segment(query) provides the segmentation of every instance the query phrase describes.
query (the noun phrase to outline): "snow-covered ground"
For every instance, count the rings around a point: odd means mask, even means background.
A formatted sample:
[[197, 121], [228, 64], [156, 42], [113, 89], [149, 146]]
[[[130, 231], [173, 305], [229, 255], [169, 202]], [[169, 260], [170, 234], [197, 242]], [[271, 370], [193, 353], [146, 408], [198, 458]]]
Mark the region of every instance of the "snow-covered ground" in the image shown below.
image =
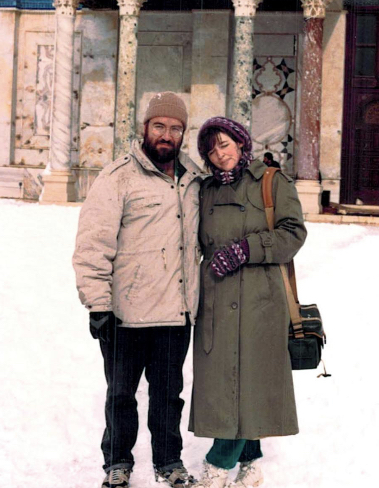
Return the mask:
[[[103, 415], [105, 384], [99, 347], [88, 332], [88, 312], [79, 304], [71, 261], [79, 212], [79, 207], [44, 206], [0, 199], [0, 461], [2, 486], [17, 488], [98, 488], [103, 478], [100, 444], [104, 423]], [[301, 303], [317, 303], [321, 310], [328, 339], [324, 357], [330, 378], [317, 378], [318, 370], [294, 372], [296, 394], [301, 433], [295, 437], [263, 439], [265, 486], [279, 488], [370, 488], [378, 486], [378, 410], [378, 361], [379, 325], [377, 309], [378, 299], [378, 274], [379, 228], [354, 225], [308, 224], [309, 235], [306, 244], [296, 257], [299, 292]], [[151, 464], [150, 437], [146, 424], [146, 381], [142, 380], [138, 393], [141, 426], [135, 452], [136, 465], [131, 480], [131, 488], [156, 487]], [[196, 477], [201, 471], [201, 462], [211, 443], [209, 439], [197, 438], [187, 431], [192, 373], [190, 353], [185, 364], [185, 406], [182, 425], [184, 443], [183, 460]]]

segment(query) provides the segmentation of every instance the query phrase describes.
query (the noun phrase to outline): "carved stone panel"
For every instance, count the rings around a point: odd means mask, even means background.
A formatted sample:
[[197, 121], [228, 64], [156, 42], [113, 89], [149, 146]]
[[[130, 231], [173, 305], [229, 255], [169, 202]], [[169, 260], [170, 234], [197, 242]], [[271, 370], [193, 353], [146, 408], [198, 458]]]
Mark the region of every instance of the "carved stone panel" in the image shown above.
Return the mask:
[[[41, 158], [35, 158], [35, 150], [48, 152], [50, 143], [50, 119], [53, 75], [54, 47], [54, 32], [47, 32], [25, 31], [24, 40], [21, 52], [18, 75], [17, 106], [16, 111], [16, 164], [22, 163], [41, 166]], [[80, 69], [81, 45], [81, 33], [76, 33], [75, 38], [75, 48], [74, 57], [75, 61], [73, 95], [73, 117], [72, 140], [72, 150], [76, 153], [79, 145], [78, 136], [79, 105]], [[45, 157], [42, 161], [45, 165]], [[78, 158], [74, 155], [74, 160]], [[30, 152], [30, 156], [26, 150]]]

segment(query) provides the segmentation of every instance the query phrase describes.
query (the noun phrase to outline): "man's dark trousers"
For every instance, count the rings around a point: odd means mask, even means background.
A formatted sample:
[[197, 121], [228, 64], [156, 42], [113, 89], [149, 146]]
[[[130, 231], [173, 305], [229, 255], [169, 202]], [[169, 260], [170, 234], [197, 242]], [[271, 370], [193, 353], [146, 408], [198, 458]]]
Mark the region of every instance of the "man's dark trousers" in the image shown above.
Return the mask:
[[108, 386], [105, 410], [106, 418], [106, 427], [101, 446], [105, 460], [104, 469], [108, 472], [110, 467], [119, 467], [132, 468], [134, 463], [132, 451], [137, 439], [138, 423], [137, 403], [135, 397], [139, 382], [144, 369], [149, 386], [149, 401], [148, 424], [152, 438], [153, 465], [160, 468], [181, 462], [182, 439], [180, 432], [181, 414], [184, 402], [179, 396], [183, 388], [183, 380], [182, 369], [189, 345], [191, 329], [188, 319], [186, 326], [130, 328], [117, 327], [114, 341], [110, 343], [99, 342], [104, 359], [105, 374]]

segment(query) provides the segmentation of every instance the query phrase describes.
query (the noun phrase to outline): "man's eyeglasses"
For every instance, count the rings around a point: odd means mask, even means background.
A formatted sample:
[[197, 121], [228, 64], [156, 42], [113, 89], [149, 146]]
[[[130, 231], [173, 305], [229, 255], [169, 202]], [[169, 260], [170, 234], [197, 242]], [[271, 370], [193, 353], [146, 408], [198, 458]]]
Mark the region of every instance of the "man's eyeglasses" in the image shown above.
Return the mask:
[[168, 129], [170, 135], [175, 139], [179, 139], [183, 134], [183, 128], [179, 127], [171, 127], [167, 128], [165, 125], [161, 124], [153, 124], [152, 127], [152, 131], [154, 135], [160, 136], [164, 135]]

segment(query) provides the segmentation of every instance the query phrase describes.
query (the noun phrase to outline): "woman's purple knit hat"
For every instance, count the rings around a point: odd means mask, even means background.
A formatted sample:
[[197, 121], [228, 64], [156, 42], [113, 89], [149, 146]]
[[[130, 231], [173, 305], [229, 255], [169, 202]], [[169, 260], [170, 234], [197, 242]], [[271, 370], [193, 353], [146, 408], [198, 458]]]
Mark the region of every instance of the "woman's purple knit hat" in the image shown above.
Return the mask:
[[247, 155], [252, 152], [252, 143], [251, 138], [249, 134], [245, 128], [239, 123], [234, 120], [224, 117], [220, 116], [216, 116], [209, 119], [204, 123], [200, 129], [198, 136], [198, 150], [201, 156], [205, 160], [207, 160], [207, 154], [202, 153], [201, 141], [204, 131], [210, 128], [220, 129], [220, 131], [224, 131], [233, 135], [237, 142], [242, 143], [242, 146], [244, 154]]

